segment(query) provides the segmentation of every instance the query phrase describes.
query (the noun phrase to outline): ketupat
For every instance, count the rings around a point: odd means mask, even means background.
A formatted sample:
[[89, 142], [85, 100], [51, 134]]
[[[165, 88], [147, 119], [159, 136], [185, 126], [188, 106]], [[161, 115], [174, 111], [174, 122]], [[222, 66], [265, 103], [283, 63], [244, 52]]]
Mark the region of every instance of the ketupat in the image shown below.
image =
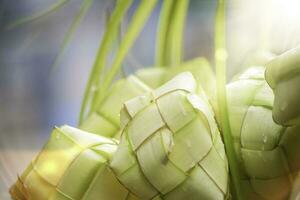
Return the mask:
[[204, 57], [200, 57], [185, 62], [178, 66], [167, 68], [149, 68], [138, 70], [135, 75], [145, 82], [145, 83], [153, 88], [156, 88], [160, 86], [170, 80], [179, 73], [187, 71], [192, 73], [197, 82], [197, 86], [202, 86], [197, 88], [197, 93], [203, 92], [200, 90], [204, 90], [210, 101], [215, 101], [216, 90], [215, 81], [215, 76], [213, 71], [208, 61]]
[[61, 126], [63, 127], [54, 129], [49, 140], [37, 157], [33, 161], [19, 178], [15, 185], [12, 186], [10, 192], [13, 199], [18, 200], [41, 200], [45, 199], [62, 200], [85, 200], [99, 199], [108, 200], [139, 200], [131, 194], [120, 184], [111, 171], [108, 166], [108, 162], [117, 147], [117, 141], [85, 132], [78, 129], [67, 126]]
[[145, 84], [139, 79], [133, 75], [132, 75], [127, 78], [119, 80], [111, 87], [110, 91], [99, 105], [100, 106], [86, 118], [79, 126], [80, 129], [100, 135], [113, 138], [119, 138], [119, 112], [124, 101], [128, 100], [134, 97], [142, 94], [152, 89]]
[[261, 67], [249, 68], [246, 72], [238, 76], [234, 81], [227, 85], [229, 117], [236, 151], [239, 159], [241, 174], [243, 174], [243, 188], [245, 191], [247, 199], [288, 199], [290, 194], [293, 182], [296, 175], [300, 168], [300, 126], [296, 126], [287, 128], [278, 125], [272, 120], [273, 92], [264, 79], [264, 74], [265, 68]]
[[[197, 84], [203, 86], [203, 90], [209, 95], [209, 99], [213, 102], [215, 97], [215, 78], [212, 70], [207, 60], [203, 58], [198, 58], [187, 62], [186, 62], [181, 65], [168, 69], [162, 68], [152, 68], [138, 70], [135, 75], [131, 75], [127, 78], [122, 79], [114, 83], [106, 97], [99, 103], [99, 107], [87, 117], [79, 127], [80, 129], [103, 136], [115, 138], [119, 138], [120, 129], [119, 120], [120, 122], [119, 112], [124, 102], [136, 96], [142, 95], [142, 94], [160, 86], [171, 79], [177, 74], [184, 71], [191, 71], [195, 78], [196, 78]], [[198, 87], [197, 90], [201, 90], [202, 87]]]
[[300, 46], [288, 51], [281, 55], [276, 57], [270, 62], [267, 65], [266, 74], [265, 72], [266, 79], [270, 86], [273, 90], [275, 95], [273, 113], [274, 120], [278, 123], [284, 125], [300, 125], [300, 108], [299, 104], [300, 100]]
[[121, 112], [121, 118], [122, 136], [118, 149], [114, 155], [110, 164], [112, 169], [122, 184], [137, 196], [142, 199], [163, 199], [167, 200], [174, 199], [214, 199], [214, 200], [227, 198], [228, 192], [228, 170], [227, 161], [222, 140], [216, 123], [214, 118], [214, 114], [203, 94], [202, 98], [195, 94], [197, 86], [196, 82], [191, 73], [187, 72], [181, 74], [154, 91], [125, 102]]

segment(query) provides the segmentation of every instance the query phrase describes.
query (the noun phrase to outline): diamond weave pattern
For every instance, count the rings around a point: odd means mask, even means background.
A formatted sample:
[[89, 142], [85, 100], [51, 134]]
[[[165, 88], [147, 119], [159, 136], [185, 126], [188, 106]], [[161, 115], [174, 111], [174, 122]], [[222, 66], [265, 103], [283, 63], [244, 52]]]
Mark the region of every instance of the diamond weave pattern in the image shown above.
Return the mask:
[[121, 112], [121, 119], [122, 135], [119, 147], [110, 164], [112, 169], [121, 183], [137, 196], [142, 199], [215, 199], [225, 199], [228, 188], [228, 168], [224, 148], [217, 125], [215, 121], [213, 112], [206, 100], [204, 95], [202, 98], [194, 94], [196, 85], [192, 76], [189, 72], [179, 75], [166, 84], [152, 92], [142, 96], [137, 97], [125, 103]]

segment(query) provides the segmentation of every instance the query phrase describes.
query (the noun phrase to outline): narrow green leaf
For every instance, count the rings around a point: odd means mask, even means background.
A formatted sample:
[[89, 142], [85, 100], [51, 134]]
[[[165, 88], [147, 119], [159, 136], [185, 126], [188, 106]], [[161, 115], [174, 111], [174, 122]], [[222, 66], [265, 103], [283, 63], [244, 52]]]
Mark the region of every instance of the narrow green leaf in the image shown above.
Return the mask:
[[147, 20], [155, 6], [157, 2], [157, 0], [143, 0], [140, 4], [134, 15], [132, 20], [122, 42], [115, 58], [111, 67], [109, 71], [106, 75], [102, 85], [100, 86], [100, 90], [97, 91], [96, 97], [92, 104], [92, 109], [94, 109], [99, 103], [103, 97], [113, 80], [115, 76], [118, 72], [127, 53], [133, 44], [142, 29], [144, 25], [146, 20]]
[[55, 59], [54, 63], [52, 67], [52, 70], [55, 70], [60, 62], [65, 50], [67, 46], [71, 40], [75, 32], [83, 19], [86, 15], [93, 2], [93, 0], [83, 0], [83, 1], [77, 14], [74, 18], [71, 25], [66, 34], [61, 45], [60, 51]]
[[216, 67], [217, 87], [217, 95], [219, 111], [221, 128], [223, 133], [223, 137], [229, 165], [233, 190], [234, 199], [240, 200], [244, 199], [240, 181], [241, 179], [237, 158], [234, 147], [229, 120], [228, 110], [227, 105], [226, 86], [226, 64], [227, 54], [225, 46], [225, 0], [218, 0], [218, 4], [217, 9], [215, 21], [215, 63]]
[[[106, 59], [111, 49], [112, 44], [116, 40], [120, 24], [127, 10], [132, 3], [132, 0], [119, 0], [117, 3], [116, 7], [108, 23], [106, 32], [104, 34], [102, 41], [98, 50], [97, 56], [90, 74], [85, 91], [81, 108], [79, 120], [79, 125], [83, 121], [85, 113], [87, 112], [87, 110], [90, 98], [92, 97], [95, 90], [99, 82], [103, 69], [106, 64]], [[93, 111], [92, 110], [91, 108], [89, 112]]]
[[165, 58], [166, 48], [166, 44], [170, 22], [172, 10], [174, 4], [174, 0], [164, 0], [162, 6], [160, 14], [159, 22], [157, 31], [156, 48], [156, 66], [160, 67], [165, 65], [166, 61]]
[[[118, 30], [117, 45], [117, 49], [119, 48], [122, 40], [123, 35], [122, 34], [122, 22], [121, 22]], [[126, 74], [124, 66], [124, 62], [121, 67], [120, 74], [120, 75], [122, 78], [126, 78]]]
[[167, 50], [167, 55], [166, 55], [168, 60], [167, 63], [170, 66], [180, 65], [182, 58], [183, 41], [184, 29], [185, 21], [189, 3], [189, 0], [177, 0], [175, 4], [175, 5], [171, 19], [171, 23], [169, 26], [168, 38], [166, 50]]
[[10, 30], [25, 24], [30, 23], [34, 21], [47, 16], [53, 13], [63, 7], [69, 0], [59, 0], [59, 1], [52, 5], [46, 8], [46, 9], [32, 15], [18, 19], [9, 24], [5, 27], [4, 26], [4, 30]]

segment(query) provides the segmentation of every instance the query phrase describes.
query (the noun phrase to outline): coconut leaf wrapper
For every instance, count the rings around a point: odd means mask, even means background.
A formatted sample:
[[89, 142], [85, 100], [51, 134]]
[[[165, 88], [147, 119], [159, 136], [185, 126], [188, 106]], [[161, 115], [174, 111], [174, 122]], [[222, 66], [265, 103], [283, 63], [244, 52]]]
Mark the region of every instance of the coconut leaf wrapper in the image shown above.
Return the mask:
[[300, 108], [299, 104], [300, 100], [300, 46], [288, 51], [281, 55], [276, 57], [271, 61], [267, 65], [265, 76], [268, 83], [273, 90], [275, 95], [273, 111], [273, 117], [275, 121], [279, 124], [287, 126], [296, 125], [300, 125]]
[[54, 129], [48, 141], [41, 151], [18, 179], [16, 183], [11, 187], [10, 192], [13, 199], [18, 200], [42, 200], [46, 199], [61, 200], [91, 200], [95, 199], [106, 200], [114, 200], [118, 199], [123, 200], [138, 200], [135, 196], [129, 193], [129, 191], [120, 184], [108, 166], [108, 161], [116, 150], [117, 146], [117, 141], [85, 132], [69, 126], [64, 126]]
[[274, 96], [272, 90], [266, 82], [264, 78], [265, 68], [261, 67], [247, 69], [247, 71], [234, 79], [234, 81], [227, 85], [228, 105], [230, 123], [236, 151], [240, 164], [240, 170], [243, 177], [242, 181], [245, 192], [248, 199], [288, 199], [296, 176], [299, 171], [300, 163], [300, 126], [284, 127], [276, 124], [272, 117], [272, 112]]
[[152, 92], [137, 97], [125, 102], [121, 112], [121, 124], [122, 132], [120, 144], [109, 165], [116, 175], [119, 181], [130, 191], [138, 197], [142, 199], [153, 199], [157, 200], [162, 199], [167, 200], [178, 199], [214, 199], [214, 200], [227, 198], [228, 192], [228, 169], [227, 160], [219, 131], [214, 116], [212, 109], [209, 105], [205, 95], [199, 96], [195, 94], [197, 88], [197, 84], [191, 73], [185, 72], [177, 76], [162, 86]]
[[112, 138], [119, 138], [120, 129], [119, 120], [120, 122], [120, 117], [119, 113], [123, 103], [124, 102], [134, 97], [142, 94], [152, 89], [144, 83], [134, 75], [132, 75], [127, 78], [119, 80], [113, 85], [109, 91], [108, 95], [103, 99], [98, 108], [87, 117], [79, 127], [80, 129], [99, 135]]

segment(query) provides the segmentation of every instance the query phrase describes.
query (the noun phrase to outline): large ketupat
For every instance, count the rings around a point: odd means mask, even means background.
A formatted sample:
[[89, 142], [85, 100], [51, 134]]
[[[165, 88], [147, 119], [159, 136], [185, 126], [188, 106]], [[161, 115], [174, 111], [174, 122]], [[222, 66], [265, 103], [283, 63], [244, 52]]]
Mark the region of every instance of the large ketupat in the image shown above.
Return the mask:
[[279, 56], [275, 58], [267, 64], [266, 79], [270, 86], [273, 90], [275, 95], [273, 113], [274, 120], [278, 123], [284, 125], [300, 125], [300, 105], [299, 107], [300, 99], [300, 47], [290, 50]]
[[49, 140], [37, 157], [33, 161], [19, 178], [15, 185], [11, 188], [10, 192], [14, 200], [43, 200], [47, 199], [56, 200], [94, 200], [98, 199], [103, 200], [138, 200], [131, 194], [120, 184], [111, 171], [108, 166], [108, 162], [117, 147], [117, 141], [92, 134], [67, 126], [61, 126], [63, 127], [54, 129]]
[[120, 143], [117, 151], [114, 155], [110, 164], [112, 169], [121, 183], [138, 197], [142, 199], [161, 199], [170, 200], [187, 199], [191, 200], [202, 199], [211, 200], [226, 199], [228, 192], [228, 171], [227, 160], [219, 131], [214, 118], [214, 114], [206, 99], [205, 94], [200, 97], [195, 94], [197, 85], [191, 73], [186, 72], [181, 74], [154, 91], [125, 102], [121, 112], [121, 120], [122, 134]]
[[113, 85], [104, 99], [100, 102], [98, 107], [80, 124], [79, 128], [86, 131], [100, 135], [107, 136], [105, 137], [119, 138], [120, 130], [120, 124], [119, 126], [120, 117], [119, 113], [123, 103], [132, 98], [143, 94], [152, 90], [153, 89], [158, 87], [172, 78], [177, 74], [184, 71], [188, 71], [192, 72], [197, 81], [197, 85], [202, 85], [204, 90], [200, 91], [202, 87], [199, 87], [199, 93], [204, 91], [209, 94], [209, 98], [213, 103], [215, 94], [215, 78], [212, 70], [206, 59], [202, 58], [197, 58], [170, 69], [160, 68], [152, 68], [137, 70], [136, 75], [132, 75], [127, 78], [122, 79], [118, 81]]
[[265, 69], [262, 67], [251, 68], [241, 75], [236, 78], [233, 82], [227, 85], [228, 105], [230, 121], [234, 142], [239, 160], [241, 173], [243, 176], [242, 184], [246, 194], [247, 199], [288, 199], [291, 191], [293, 182], [300, 167], [300, 126], [296, 126], [287, 128], [278, 125], [272, 120], [273, 96], [273, 92], [264, 79], [264, 73]]

